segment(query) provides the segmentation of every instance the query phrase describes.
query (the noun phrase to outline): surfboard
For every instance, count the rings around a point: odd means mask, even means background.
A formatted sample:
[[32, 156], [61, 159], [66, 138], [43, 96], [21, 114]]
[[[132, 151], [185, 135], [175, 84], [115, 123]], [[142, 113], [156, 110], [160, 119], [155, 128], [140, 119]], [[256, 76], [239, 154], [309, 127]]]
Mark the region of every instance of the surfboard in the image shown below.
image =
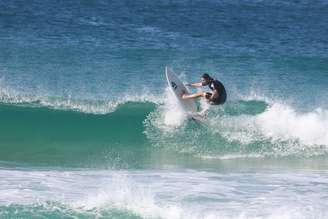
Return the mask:
[[178, 101], [178, 102], [184, 110], [185, 111], [190, 115], [195, 114], [197, 114], [197, 107], [196, 103], [194, 99], [188, 99], [186, 100], [182, 99], [182, 94], [189, 94], [188, 90], [187, 89], [177, 76], [174, 74], [173, 70], [169, 68], [166, 65], [165, 71], [167, 82], [170, 88], [175, 95]]

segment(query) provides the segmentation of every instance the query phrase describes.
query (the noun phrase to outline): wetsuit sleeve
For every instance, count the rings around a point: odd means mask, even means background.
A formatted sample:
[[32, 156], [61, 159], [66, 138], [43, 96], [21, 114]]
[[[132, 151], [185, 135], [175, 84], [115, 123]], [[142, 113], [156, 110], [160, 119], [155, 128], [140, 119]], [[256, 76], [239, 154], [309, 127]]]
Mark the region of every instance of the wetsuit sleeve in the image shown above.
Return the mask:
[[214, 88], [214, 89], [218, 91], [219, 94], [222, 90], [223, 85], [220, 83], [222, 82], [216, 81], [213, 82]]

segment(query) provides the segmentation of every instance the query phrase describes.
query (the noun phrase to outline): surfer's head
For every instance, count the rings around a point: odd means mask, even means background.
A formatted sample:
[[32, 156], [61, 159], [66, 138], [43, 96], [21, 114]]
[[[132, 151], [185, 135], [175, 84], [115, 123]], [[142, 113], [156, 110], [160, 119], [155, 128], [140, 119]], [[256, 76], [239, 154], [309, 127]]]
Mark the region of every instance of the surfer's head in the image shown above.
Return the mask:
[[201, 82], [203, 86], [207, 85], [213, 80], [212, 77], [208, 76], [210, 75], [206, 73], [204, 73], [201, 78]]

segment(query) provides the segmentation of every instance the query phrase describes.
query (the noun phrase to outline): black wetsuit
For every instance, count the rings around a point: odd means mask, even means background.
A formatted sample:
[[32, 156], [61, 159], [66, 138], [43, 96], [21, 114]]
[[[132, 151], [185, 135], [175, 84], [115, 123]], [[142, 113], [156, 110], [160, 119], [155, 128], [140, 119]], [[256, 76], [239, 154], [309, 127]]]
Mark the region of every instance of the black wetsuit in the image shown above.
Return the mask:
[[[217, 91], [219, 95], [218, 97], [212, 100], [210, 100], [210, 103], [215, 105], [224, 104], [226, 100], [227, 96], [226, 91], [224, 86], [220, 81], [216, 80], [211, 80], [209, 84], [208, 83], [209, 88], [213, 91], [213, 90], [217, 90]], [[210, 98], [212, 95], [212, 93], [208, 92], [206, 94], [206, 99], [210, 99]]]

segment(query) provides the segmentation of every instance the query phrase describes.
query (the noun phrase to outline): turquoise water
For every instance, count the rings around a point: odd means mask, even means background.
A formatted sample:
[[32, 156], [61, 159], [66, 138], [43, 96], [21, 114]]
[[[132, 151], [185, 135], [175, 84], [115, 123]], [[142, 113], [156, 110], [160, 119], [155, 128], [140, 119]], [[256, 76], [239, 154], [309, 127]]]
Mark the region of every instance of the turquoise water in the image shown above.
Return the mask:
[[[0, 218], [209, 218], [327, 218], [328, 161], [328, 110], [327, 88], [328, 80], [328, 28], [327, 1], [196, 1], [56, 1], [38, 1], [26, 2], [18, 1], [0, 2]], [[223, 82], [228, 92], [228, 102], [223, 106], [208, 108], [203, 125], [189, 121], [177, 104], [165, 81], [164, 70], [168, 64], [184, 82], [198, 81], [201, 74], [207, 72]], [[209, 107], [204, 101], [198, 101], [199, 110]]]

